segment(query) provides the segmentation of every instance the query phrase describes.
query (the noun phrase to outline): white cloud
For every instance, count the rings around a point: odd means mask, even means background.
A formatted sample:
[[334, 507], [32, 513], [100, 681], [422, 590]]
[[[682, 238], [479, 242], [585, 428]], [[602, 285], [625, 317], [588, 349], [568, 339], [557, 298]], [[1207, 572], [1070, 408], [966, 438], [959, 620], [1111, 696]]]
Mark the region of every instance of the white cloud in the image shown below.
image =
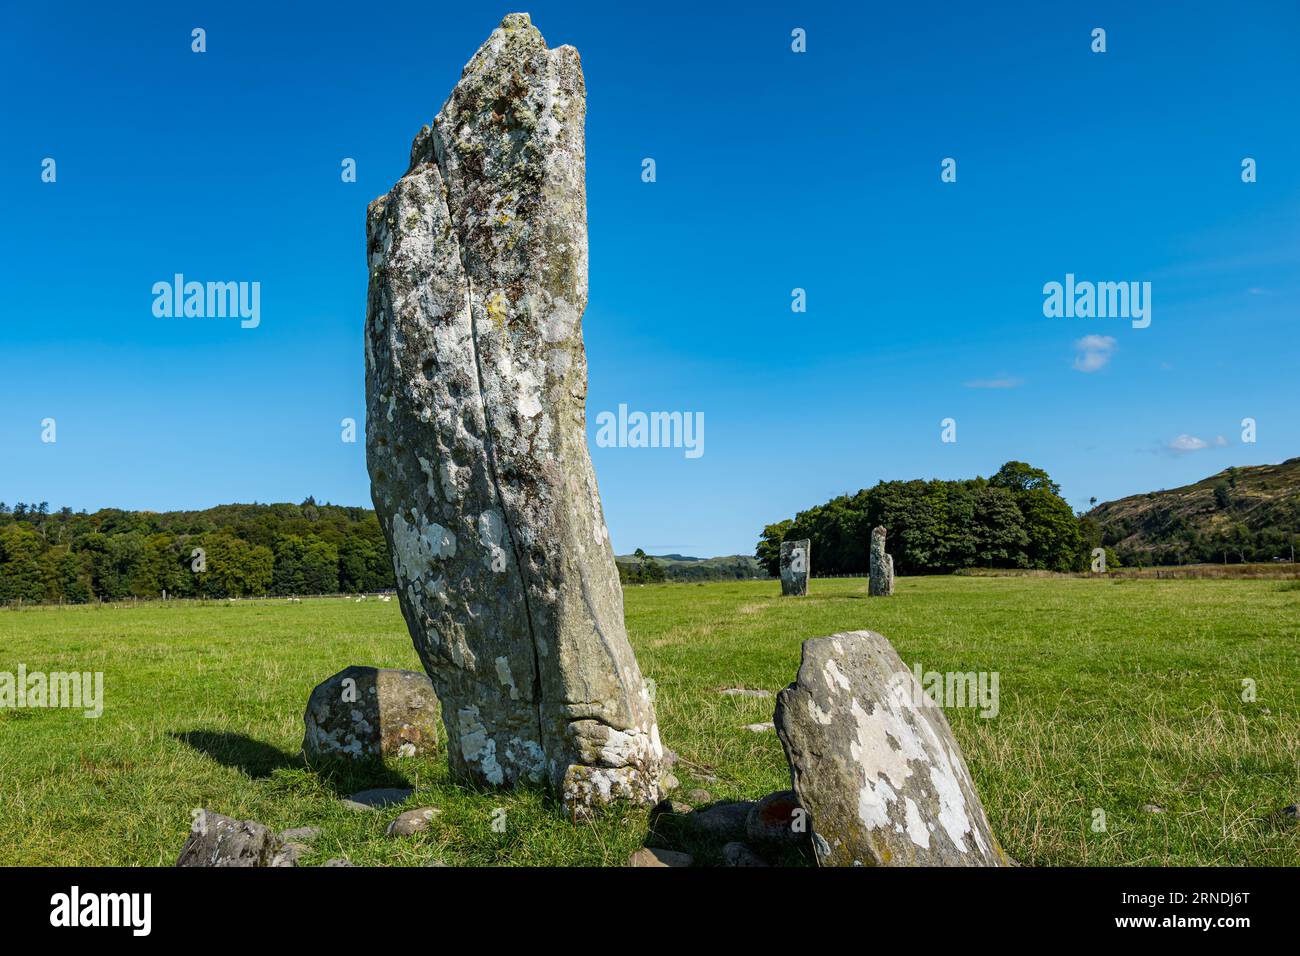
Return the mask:
[[1105, 367], [1109, 362], [1117, 347], [1117, 342], [1112, 336], [1088, 335], [1074, 342], [1074, 347], [1077, 353], [1074, 362], [1074, 368], [1079, 371], [1087, 373], [1095, 372]]
[[1181, 434], [1166, 445], [1169, 451], [1175, 454], [1186, 454], [1204, 449], [1209, 446], [1206, 441], [1198, 437], [1186, 434]]

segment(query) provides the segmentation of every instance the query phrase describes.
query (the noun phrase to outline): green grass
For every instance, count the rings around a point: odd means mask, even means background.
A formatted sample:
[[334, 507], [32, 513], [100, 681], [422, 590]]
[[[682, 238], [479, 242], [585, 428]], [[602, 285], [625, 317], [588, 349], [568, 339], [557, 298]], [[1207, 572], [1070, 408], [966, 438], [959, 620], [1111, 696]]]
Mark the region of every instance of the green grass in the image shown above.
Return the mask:
[[[753, 798], [788, 785], [788, 771], [775, 733], [753, 734], [743, 725], [771, 719], [772, 701], [724, 696], [717, 690], [733, 684], [777, 690], [793, 679], [803, 638], [867, 627], [889, 636], [906, 663], [937, 671], [999, 671], [1000, 714], [985, 720], [973, 708], [947, 711], [997, 833], [1010, 855], [1028, 865], [1295, 865], [1300, 858], [1300, 825], [1276, 812], [1300, 798], [1300, 591], [1274, 581], [935, 577], [901, 579], [894, 599], [866, 599], [863, 579], [814, 581], [808, 599], [781, 599], [773, 581], [630, 587], [626, 596], [628, 626], [644, 672], [656, 681], [662, 739], [683, 757], [676, 771], [684, 790], [702, 785], [717, 798]], [[185, 838], [194, 807], [283, 827], [317, 825], [324, 831], [304, 866], [342, 855], [359, 864], [418, 865], [437, 858], [452, 865], [619, 865], [646, 838], [647, 814], [630, 808], [574, 824], [539, 792], [475, 792], [452, 784], [441, 760], [401, 760], [370, 770], [318, 772], [299, 758], [304, 704], [314, 684], [352, 663], [419, 668], [396, 602], [317, 600], [0, 610], [0, 669], [104, 671], [106, 711], [99, 720], [60, 710], [0, 710], [0, 864], [171, 865]], [[340, 806], [339, 794], [404, 781], [417, 790], [407, 807], [434, 805], [443, 809], [427, 833], [404, 840], [383, 836], [396, 809], [362, 814]], [[1257, 701], [1242, 701], [1243, 679], [1256, 684]], [[1106, 831], [1093, 832], [1094, 809], [1106, 813]], [[504, 834], [492, 829], [496, 809], [506, 810]]]

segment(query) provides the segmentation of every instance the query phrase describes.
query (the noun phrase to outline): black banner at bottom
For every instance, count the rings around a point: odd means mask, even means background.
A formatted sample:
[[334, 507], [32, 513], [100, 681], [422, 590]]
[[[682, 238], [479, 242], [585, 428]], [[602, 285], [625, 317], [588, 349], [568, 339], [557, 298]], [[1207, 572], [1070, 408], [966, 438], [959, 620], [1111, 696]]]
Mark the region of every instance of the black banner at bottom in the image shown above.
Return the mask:
[[140, 869], [0, 868], [0, 911], [7, 943], [32, 936], [95, 936], [128, 944], [144, 940], [220, 942], [289, 934], [296, 944], [318, 938], [333, 944], [376, 944], [376, 931], [404, 925], [413, 930], [443, 921], [473, 932], [483, 942], [530, 934], [530, 928], [626, 930], [638, 925], [655, 934], [690, 925], [692, 936], [712, 925], [729, 935], [755, 928], [769, 944], [785, 922], [794, 934], [809, 932], [808, 918], [916, 928], [922, 935], [994, 930], [1000, 940], [1052, 930], [1070, 940], [1104, 937], [1203, 938], [1225, 942], [1260, 929], [1276, 932], [1294, 923], [1294, 873], [1281, 869], [823, 869], [684, 869], [670, 875], [637, 869]]

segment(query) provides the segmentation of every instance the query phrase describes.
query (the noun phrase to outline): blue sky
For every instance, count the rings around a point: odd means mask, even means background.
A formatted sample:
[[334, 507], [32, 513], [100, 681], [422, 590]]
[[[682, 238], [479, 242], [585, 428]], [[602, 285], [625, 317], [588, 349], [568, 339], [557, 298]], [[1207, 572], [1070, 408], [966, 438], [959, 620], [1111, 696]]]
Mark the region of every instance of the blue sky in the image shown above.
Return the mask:
[[[1011, 457], [1048, 469], [1072, 505], [1186, 483], [1234, 464], [1273, 462], [1300, 454], [1296, 295], [1300, 288], [1300, 8], [1288, 2], [1156, 5], [1031, 3], [872, 6], [847, 15], [828, 4], [560, 4], [525, 4], [549, 44], [577, 46], [586, 74], [590, 300], [584, 323], [590, 368], [589, 437], [616, 551], [749, 553], [763, 524], [882, 479], [987, 475]], [[363, 421], [364, 207], [405, 172], [412, 135], [437, 112], [468, 58], [510, 7], [488, 4], [277, 5], [229, 3], [5, 4], [0, 76], [8, 93], [0, 165], [3, 344], [0, 361], [0, 500], [167, 510], [238, 501], [318, 500], [370, 505], [363, 444], [340, 441], [340, 419]], [[179, 272], [192, 279], [260, 281], [261, 321], [155, 318], [151, 286]], [[596, 413], [617, 408], [704, 412], [706, 450], [594, 448]], [[1043, 285], [1069, 273], [1083, 280], [1152, 282], [1152, 321], [1043, 317]], [[1111, 338], [1086, 372], [1076, 369], [1085, 335]], [[191, 53], [191, 28], [207, 30], [207, 53]], [[1241, 443], [1242, 418], [1257, 419], [1257, 443]], [[1257, 160], [1258, 182], [1241, 182], [1242, 158]], [[1090, 52], [1092, 28], [1107, 30], [1105, 54]], [[357, 182], [341, 182], [342, 158], [356, 158]], [[957, 442], [941, 443], [941, 420], [957, 420]], [[807, 53], [790, 51], [793, 28], [807, 30]], [[957, 160], [957, 182], [940, 182], [943, 158]], [[806, 289], [807, 312], [791, 312], [791, 289]], [[657, 182], [641, 182], [642, 158], [656, 159]], [[57, 442], [41, 442], [42, 419], [56, 419]], [[56, 159], [57, 182], [41, 182], [43, 158]]]

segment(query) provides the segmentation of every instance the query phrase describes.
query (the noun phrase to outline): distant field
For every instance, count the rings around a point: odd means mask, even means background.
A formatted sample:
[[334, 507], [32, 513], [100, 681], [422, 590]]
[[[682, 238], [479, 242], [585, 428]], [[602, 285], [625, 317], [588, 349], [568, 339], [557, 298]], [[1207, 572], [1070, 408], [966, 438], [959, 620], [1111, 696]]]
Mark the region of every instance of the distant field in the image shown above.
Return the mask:
[[[985, 720], [973, 708], [947, 711], [1005, 850], [1025, 865], [1296, 865], [1300, 860], [1300, 823], [1277, 812], [1300, 796], [1300, 585], [1280, 581], [933, 577], [901, 579], [894, 599], [866, 599], [863, 579], [814, 580], [808, 599], [781, 599], [776, 581], [642, 586], [626, 591], [627, 623], [644, 672], [657, 683], [661, 736], [684, 760], [676, 769], [684, 790], [703, 785], [717, 798], [754, 798], [789, 784], [776, 734], [747, 732], [743, 725], [771, 719], [772, 701], [721, 695], [718, 689], [738, 684], [777, 691], [794, 677], [802, 638], [867, 627], [889, 636], [905, 661], [927, 670], [1000, 672], [1000, 714]], [[0, 610], [0, 670], [104, 670], [106, 707], [99, 720], [57, 710], [0, 710], [0, 864], [172, 865], [198, 806], [282, 828], [315, 824], [325, 831], [305, 866], [342, 855], [359, 864], [418, 865], [436, 858], [453, 865], [620, 865], [646, 836], [646, 812], [625, 810], [573, 825], [539, 793], [475, 793], [450, 784], [442, 761], [398, 760], [382, 773], [341, 778], [319, 775], [298, 758], [304, 704], [313, 685], [349, 663], [419, 668], [396, 602], [325, 599], [294, 604], [274, 600]], [[383, 836], [394, 810], [362, 815], [341, 806], [337, 797], [367, 785], [405, 782], [417, 789], [410, 806], [438, 805], [443, 811], [428, 833], [400, 841]], [[506, 808], [506, 833], [491, 829], [494, 809]], [[1245, 678], [1258, 688], [1255, 703], [1241, 700]], [[1094, 833], [1095, 810], [1105, 811], [1106, 830]]]

